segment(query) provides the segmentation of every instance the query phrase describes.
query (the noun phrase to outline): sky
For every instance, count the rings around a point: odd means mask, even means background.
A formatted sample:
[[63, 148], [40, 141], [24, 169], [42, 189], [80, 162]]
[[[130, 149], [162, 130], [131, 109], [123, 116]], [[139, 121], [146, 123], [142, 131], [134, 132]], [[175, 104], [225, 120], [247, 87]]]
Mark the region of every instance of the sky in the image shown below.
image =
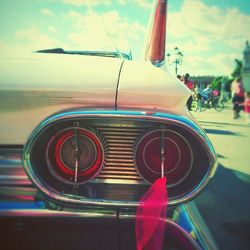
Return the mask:
[[[0, 54], [12, 52], [17, 53], [52, 48], [62, 48], [66, 50], [109, 50], [113, 51], [117, 48], [124, 53], [131, 50], [134, 60], [142, 60], [149, 21], [153, 7], [152, 0], [0, 0]], [[183, 62], [178, 67], [178, 74], [203, 75], [229, 76], [235, 66], [235, 58], [242, 60], [246, 40], [250, 40], [250, 0], [168, 0], [166, 48], [166, 53], [174, 54], [174, 48], [178, 47], [183, 54]], [[174, 65], [167, 65], [169, 71], [174, 75]]]

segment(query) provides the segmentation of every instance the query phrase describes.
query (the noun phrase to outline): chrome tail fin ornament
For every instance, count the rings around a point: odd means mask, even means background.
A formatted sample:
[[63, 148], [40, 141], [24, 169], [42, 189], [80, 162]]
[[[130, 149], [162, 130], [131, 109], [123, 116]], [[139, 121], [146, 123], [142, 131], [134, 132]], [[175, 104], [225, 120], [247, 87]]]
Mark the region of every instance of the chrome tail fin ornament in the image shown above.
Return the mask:
[[166, 33], [166, 29], [167, 7], [167, 0], [157, 0], [156, 6], [154, 10], [153, 9], [153, 14], [151, 18], [151, 22], [149, 28], [149, 34], [146, 45], [145, 54], [145, 60], [150, 62], [154, 65], [158, 67], [162, 66], [164, 64], [165, 60], [165, 55]]

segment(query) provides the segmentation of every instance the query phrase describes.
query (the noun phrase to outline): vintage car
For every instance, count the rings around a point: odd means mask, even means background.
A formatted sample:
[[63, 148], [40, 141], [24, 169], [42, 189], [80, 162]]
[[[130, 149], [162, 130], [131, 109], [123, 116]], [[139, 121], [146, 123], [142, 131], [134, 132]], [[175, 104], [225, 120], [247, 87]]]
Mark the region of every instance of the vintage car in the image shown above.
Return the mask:
[[166, 1], [156, 2], [155, 16], [146, 52], [146, 62], [131, 61], [129, 56], [117, 57], [116, 53], [94, 52], [72, 52], [59, 49], [46, 50], [20, 56], [14, 55], [2, 56], [0, 70], [0, 207], [1, 249], [116, 249], [136, 249], [135, 222], [136, 209], [142, 196], [157, 179], [162, 175], [167, 177], [168, 211], [164, 222], [166, 226], [163, 238], [163, 249], [216, 249], [216, 245], [203, 222], [195, 205], [191, 200], [203, 190], [213, 175], [216, 167], [216, 155], [209, 139], [186, 108], [186, 101], [190, 95], [189, 90], [168, 73], [164, 66]]

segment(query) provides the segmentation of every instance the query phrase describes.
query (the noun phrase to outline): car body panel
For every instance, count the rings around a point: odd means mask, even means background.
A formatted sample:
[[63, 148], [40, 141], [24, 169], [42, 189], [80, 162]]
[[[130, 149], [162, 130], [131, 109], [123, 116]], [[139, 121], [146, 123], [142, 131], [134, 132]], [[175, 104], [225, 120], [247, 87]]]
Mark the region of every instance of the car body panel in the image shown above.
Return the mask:
[[151, 63], [141, 62], [125, 61], [123, 66], [119, 83], [118, 103], [117, 105], [118, 109], [133, 109], [146, 110], [154, 112], [166, 112], [189, 116], [185, 106], [186, 101], [190, 95], [190, 91], [186, 87], [186, 86], [176, 79], [164, 68], [160, 68], [152, 67]]
[[0, 97], [1, 101], [0, 112], [0, 144], [5, 145], [23, 145], [36, 126], [42, 121], [53, 114], [64, 110], [68, 110], [77, 108], [88, 109], [114, 109], [145, 110], [152, 112], [165, 111], [182, 115], [190, 116], [185, 107], [185, 102], [189, 95], [188, 89], [171, 76], [167, 71], [153, 67], [150, 63], [143, 62], [139, 63], [135, 63], [131, 61], [126, 61], [122, 67], [123, 60], [115, 58], [103, 58], [88, 56], [75, 55], [41, 54], [33, 53], [33, 54], [22, 56], [3, 56], [0, 62]]
[[1, 101], [0, 110], [0, 144], [18, 144], [23, 145], [35, 127], [43, 120], [49, 116], [62, 110], [78, 108], [99, 109], [114, 109], [115, 105], [116, 88], [118, 80], [118, 74], [123, 60], [110, 58], [99, 58], [88, 56], [73, 55], [43, 54], [31, 53], [30, 55], [2, 57], [0, 61], [0, 97]]

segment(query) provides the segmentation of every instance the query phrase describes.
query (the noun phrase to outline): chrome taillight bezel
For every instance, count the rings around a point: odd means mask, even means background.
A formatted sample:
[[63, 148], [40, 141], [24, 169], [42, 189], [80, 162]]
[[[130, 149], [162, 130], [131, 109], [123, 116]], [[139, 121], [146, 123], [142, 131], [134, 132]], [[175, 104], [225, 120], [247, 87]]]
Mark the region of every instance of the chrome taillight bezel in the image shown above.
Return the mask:
[[[104, 157], [104, 152], [102, 144], [98, 138], [94, 133], [89, 130], [77, 127], [69, 127], [59, 131], [52, 137], [47, 146], [46, 151], [46, 161], [48, 165], [48, 168], [53, 175], [60, 181], [66, 184], [74, 184], [81, 185], [94, 178], [100, 172], [103, 165]], [[58, 146], [58, 142], [62, 136], [69, 136], [63, 140], [68, 139], [73, 136], [74, 131], [77, 131], [79, 134], [79, 136], [84, 136], [92, 143], [93, 147], [96, 151], [94, 153], [96, 157], [95, 162], [91, 164], [88, 164], [87, 169], [85, 169], [82, 172], [78, 165], [78, 173], [77, 173], [66, 166], [62, 159], [62, 151], [61, 149], [63, 145]], [[82, 163], [80, 162], [77, 164], [79, 165]], [[61, 142], [65, 144], [65, 141]]]
[[[74, 204], [117, 206], [137, 206], [140, 197], [148, 188], [150, 185], [141, 178], [132, 179], [127, 181], [122, 179], [99, 178], [104, 170], [107, 159], [108, 149], [107, 143], [98, 128], [93, 128], [84, 124], [91, 120], [100, 124], [104, 122], [111, 125], [118, 121], [122, 123], [116, 126], [123, 128], [126, 133], [126, 126], [131, 123], [131, 127], [139, 125], [143, 125], [139, 136], [131, 146], [131, 150], [135, 151], [137, 144], [143, 136], [150, 131], [161, 128], [163, 124], [168, 129], [175, 131], [180, 129], [182, 135], [189, 134], [190, 138], [196, 140], [198, 144], [202, 149], [207, 158], [206, 166], [202, 171], [202, 175], [195, 182], [188, 190], [177, 190], [178, 185], [169, 185], [169, 205], [175, 205], [192, 199], [203, 190], [213, 175], [217, 166], [216, 155], [211, 143], [204, 131], [193, 121], [186, 117], [174, 114], [164, 113], [147, 113], [140, 111], [113, 111], [107, 110], [103, 111], [81, 110], [73, 110], [51, 116], [40, 124], [34, 131], [24, 147], [23, 160], [24, 167], [31, 180], [38, 189], [54, 200], [65, 203]], [[47, 172], [43, 178], [39, 175], [43, 166], [38, 170], [36, 165], [38, 161], [34, 162], [34, 154], [32, 151], [34, 146], [39, 147], [39, 141], [44, 139], [46, 133], [52, 130], [56, 131], [70, 127], [79, 122], [82, 129], [88, 129], [97, 136], [103, 146], [104, 158], [104, 169], [93, 179], [80, 185], [84, 190], [83, 195], [77, 192], [74, 185], [62, 183], [52, 184], [54, 180], [47, 180]], [[201, 161], [198, 169], [203, 168]]]
[[[184, 136], [177, 132], [166, 128], [162, 128], [154, 130], [148, 132], [141, 137], [137, 145], [135, 152], [135, 165], [140, 175], [144, 180], [150, 184], [157, 180], [156, 179], [161, 177], [161, 166], [160, 157], [161, 159], [160, 152], [161, 152], [160, 145], [157, 145], [160, 147], [156, 150], [159, 150], [159, 161], [157, 162], [158, 168], [157, 172], [152, 169], [153, 166], [149, 166], [149, 164], [145, 158], [145, 154], [150, 152], [146, 152], [146, 146], [140, 144], [144, 144], [146, 139], [154, 134], [158, 134], [157, 137], [150, 138], [149, 144], [153, 140], [162, 139], [158, 137], [160, 133], [164, 132], [164, 140], [172, 142], [176, 147], [179, 154], [179, 158], [178, 161], [173, 168], [167, 171], [164, 171], [164, 176], [167, 176], [167, 183], [168, 181], [167, 188], [173, 187], [181, 183], [189, 174], [191, 170], [193, 162], [193, 153], [190, 145], [188, 141], [184, 137]], [[178, 144], [174, 139], [175, 138], [170, 138], [170, 134], [174, 134], [183, 140], [184, 143], [190, 154], [190, 161], [185, 164], [187, 168], [179, 180], [175, 181], [176, 182], [171, 182], [171, 174], [175, 172], [179, 166], [179, 163], [184, 162], [181, 159], [181, 150]], [[164, 162], [165, 166], [168, 161], [167, 156], [169, 155], [165, 154], [164, 157], [165, 158]], [[168, 151], [168, 145], [165, 145], [165, 147]], [[150, 179], [145, 175], [151, 175]], [[151, 155], [148, 157], [152, 157], [152, 153]], [[155, 165], [157, 163], [151, 163]]]

